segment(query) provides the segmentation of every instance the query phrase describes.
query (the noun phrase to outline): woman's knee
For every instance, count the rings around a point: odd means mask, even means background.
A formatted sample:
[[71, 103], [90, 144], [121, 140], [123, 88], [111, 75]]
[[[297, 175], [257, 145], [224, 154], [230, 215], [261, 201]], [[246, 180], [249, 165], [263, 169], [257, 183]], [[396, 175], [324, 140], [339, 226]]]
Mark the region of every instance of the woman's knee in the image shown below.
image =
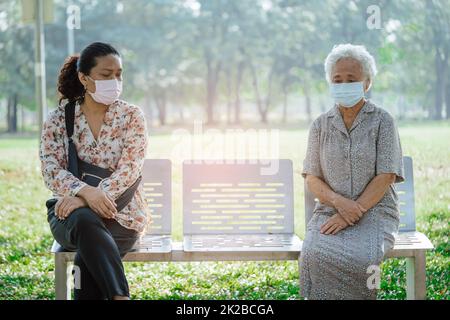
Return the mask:
[[76, 209], [69, 215], [68, 220], [69, 229], [74, 230], [88, 230], [93, 228], [104, 227], [103, 223], [100, 217], [94, 212], [89, 208], [85, 207]]

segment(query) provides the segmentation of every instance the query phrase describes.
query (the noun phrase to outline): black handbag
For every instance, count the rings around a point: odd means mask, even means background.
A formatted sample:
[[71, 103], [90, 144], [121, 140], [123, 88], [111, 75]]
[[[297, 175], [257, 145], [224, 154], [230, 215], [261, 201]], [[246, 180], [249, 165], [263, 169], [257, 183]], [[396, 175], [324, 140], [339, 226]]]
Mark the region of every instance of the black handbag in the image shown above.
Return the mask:
[[[65, 124], [69, 143], [68, 148], [68, 170], [77, 178], [91, 186], [96, 187], [98, 186], [102, 179], [109, 177], [113, 172], [111, 170], [99, 167], [79, 159], [74, 142], [73, 142], [72, 137], [74, 128], [75, 112], [75, 102], [68, 102], [65, 107]], [[120, 211], [130, 203], [142, 179], [141, 175], [134, 183], [117, 198], [115, 202], [117, 211]]]

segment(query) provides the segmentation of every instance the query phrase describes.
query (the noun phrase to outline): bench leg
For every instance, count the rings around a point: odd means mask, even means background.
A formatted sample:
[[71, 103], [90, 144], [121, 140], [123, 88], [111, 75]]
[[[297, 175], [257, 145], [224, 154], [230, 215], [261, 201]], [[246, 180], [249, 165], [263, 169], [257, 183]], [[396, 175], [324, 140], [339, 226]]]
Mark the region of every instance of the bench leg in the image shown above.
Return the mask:
[[69, 276], [70, 272], [69, 268], [69, 264], [64, 254], [55, 253], [55, 294], [56, 300], [71, 300], [71, 287], [69, 283]]
[[300, 254], [298, 260], [298, 265], [299, 281], [299, 295], [301, 298], [301, 287], [300, 276], [301, 278], [300, 269]]
[[424, 250], [419, 250], [415, 252], [415, 257], [408, 257], [406, 260], [406, 266], [407, 288], [407, 300], [426, 300], [426, 254]]

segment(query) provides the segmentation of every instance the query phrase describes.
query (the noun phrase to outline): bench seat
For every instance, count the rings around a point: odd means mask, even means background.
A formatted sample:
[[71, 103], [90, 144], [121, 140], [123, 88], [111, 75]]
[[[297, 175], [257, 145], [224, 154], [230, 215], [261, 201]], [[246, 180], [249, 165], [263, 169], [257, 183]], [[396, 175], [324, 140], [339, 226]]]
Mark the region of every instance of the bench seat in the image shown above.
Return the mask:
[[[277, 250], [269, 251], [262, 251], [250, 248], [246, 250], [241, 249], [238, 251], [223, 251], [222, 249], [205, 251], [188, 252], [183, 250], [183, 242], [172, 242], [171, 248], [171, 252], [160, 252], [154, 245], [154, 236], [144, 236], [134, 251], [127, 253], [123, 260], [127, 262], [181, 262], [204, 261], [276, 261], [297, 260], [298, 262], [301, 252], [302, 240], [295, 244], [295, 248], [284, 251]], [[386, 258], [398, 258], [402, 257], [407, 259], [406, 271], [407, 275], [407, 299], [425, 299], [426, 288], [425, 287], [425, 273], [420, 270], [425, 270], [425, 251], [433, 248], [433, 246], [428, 238], [423, 234], [419, 232], [403, 232], [398, 235], [393, 249], [386, 254]], [[75, 253], [68, 251], [64, 251], [62, 247], [55, 241], [51, 250], [55, 255], [55, 273], [56, 299], [70, 299], [70, 278], [71, 270], [70, 266], [74, 259]]]
[[[290, 257], [283, 260], [297, 260], [301, 251], [302, 241], [294, 244], [292, 249], [283, 251], [276, 249], [272, 251], [265, 251], [246, 249], [240, 248], [239, 252], [230, 250], [228, 253], [221, 248], [215, 251], [213, 250], [206, 251], [188, 252], [184, 251], [182, 242], [173, 242], [171, 252], [162, 252], [155, 248], [154, 243], [154, 236], [147, 235], [143, 237], [134, 250], [126, 255], [123, 260], [126, 261], [190, 261], [182, 256], [197, 257], [210, 255], [212, 259], [215, 254], [219, 255], [214, 259], [208, 260], [222, 261], [226, 257], [230, 258], [234, 255], [229, 253], [235, 253], [235, 256], [243, 257], [248, 256], [247, 260], [254, 260], [255, 256], [263, 260], [270, 260], [272, 259], [262, 258], [266, 255], [272, 256], [277, 255]], [[402, 232], [396, 238], [394, 248], [386, 254], [386, 258], [403, 257], [413, 257], [416, 250], [429, 250], [434, 248], [431, 242], [423, 233], [415, 231], [413, 232]], [[59, 255], [63, 255], [69, 261], [73, 261], [75, 253], [70, 251], [66, 251], [54, 240], [51, 252]]]

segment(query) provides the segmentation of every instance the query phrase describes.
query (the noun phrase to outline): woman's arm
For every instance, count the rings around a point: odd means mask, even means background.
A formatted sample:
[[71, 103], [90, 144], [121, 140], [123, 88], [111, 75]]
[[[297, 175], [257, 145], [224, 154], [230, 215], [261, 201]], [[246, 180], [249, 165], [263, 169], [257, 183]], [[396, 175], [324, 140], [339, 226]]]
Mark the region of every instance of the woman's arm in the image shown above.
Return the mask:
[[316, 176], [308, 174], [306, 177], [306, 183], [309, 189], [313, 194], [320, 202], [332, 207], [335, 207], [335, 202], [338, 194], [333, 191], [326, 182], [325, 182], [320, 178]]
[[127, 126], [125, 141], [120, 160], [116, 169], [111, 176], [101, 181], [98, 187], [99, 188], [110, 196], [115, 200], [132, 185], [134, 184], [141, 175], [146, 153], [148, 138], [144, 114], [138, 107], [132, 106], [130, 120]]
[[376, 148], [376, 168], [375, 176], [368, 184], [363, 192], [357, 200], [364, 208], [369, 209], [376, 205], [382, 198], [392, 183], [404, 181], [404, 174], [402, 148], [398, 131], [393, 117], [389, 113], [385, 112], [381, 115], [381, 119]]
[[394, 183], [396, 179], [396, 174], [392, 173], [384, 173], [376, 176], [371, 180], [364, 190], [360, 197], [356, 200], [361, 206], [367, 210], [371, 208], [377, 204], [383, 197], [388, 189], [390, 185]]
[[60, 110], [57, 110], [52, 113], [44, 123], [41, 137], [39, 153], [41, 164], [41, 168], [43, 179], [48, 189], [62, 197], [67, 196], [76, 196], [77, 194], [86, 184], [73, 175], [70, 171], [66, 170], [67, 166], [67, 160], [66, 149], [64, 143], [64, 138], [65, 130], [61, 129], [65, 126], [63, 117], [59, 114]]
[[358, 221], [365, 211], [364, 207], [359, 203], [350, 199], [348, 199], [332, 190], [327, 183], [320, 178], [312, 175], [306, 175], [306, 182], [309, 190], [318, 198], [320, 202], [328, 205], [335, 208], [338, 212], [341, 217], [350, 225], [352, 225]]

